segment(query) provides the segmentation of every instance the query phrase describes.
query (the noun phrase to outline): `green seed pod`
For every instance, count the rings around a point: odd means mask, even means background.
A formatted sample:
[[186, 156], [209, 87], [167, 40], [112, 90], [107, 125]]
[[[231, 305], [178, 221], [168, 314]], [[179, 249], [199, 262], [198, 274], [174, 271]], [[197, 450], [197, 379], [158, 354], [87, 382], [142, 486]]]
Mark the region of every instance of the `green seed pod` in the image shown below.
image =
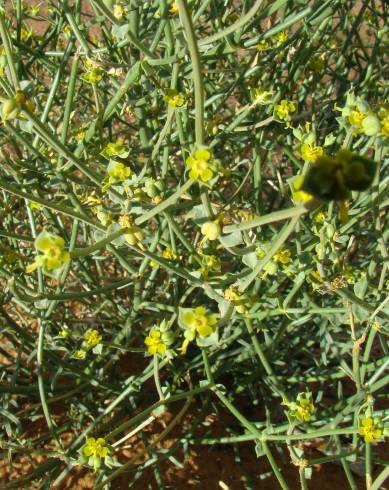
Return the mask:
[[373, 136], [377, 135], [380, 131], [381, 127], [379, 119], [375, 114], [371, 114], [363, 119], [362, 123], [362, 127], [364, 132], [367, 136]]

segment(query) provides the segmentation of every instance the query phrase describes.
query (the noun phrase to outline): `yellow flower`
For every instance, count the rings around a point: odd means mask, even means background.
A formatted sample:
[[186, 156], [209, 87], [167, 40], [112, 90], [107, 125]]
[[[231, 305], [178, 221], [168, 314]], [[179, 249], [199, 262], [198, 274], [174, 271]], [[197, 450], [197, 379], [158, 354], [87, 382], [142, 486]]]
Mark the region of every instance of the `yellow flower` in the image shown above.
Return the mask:
[[373, 443], [382, 438], [384, 433], [382, 428], [379, 423], [378, 423], [371, 417], [365, 417], [361, 422], [359, 429], [359, 434], [364, 437], [365, 442], [369, 443]]
[[143, 230], [139, 227], [133, 224], [129, 215], [123, 215], [119, 217], [118, 222], [122, 228], [128, 228], [128, 230], [124, 236], [127, 241], [130, 245], [137, 246], [141, 248], [143, 247], [141, 241], [143, 240], [144, 236]]
[[264, 90], [265, 89], [260, 88], [256, 88], [251, 91], [251, 95], [254, 104], [263, 105], [265, 105], [271, 103], [270, 99], [273, 94], [273, 92]]
[[284, 248], [280, 250], [272, 257], [273, 262], [278, 262], [284, 265], [286, 265], [292, 262], [291, 256], [291, 252], [288, 248]]
[[314, 412], [314, 406], [311, 400], [310, 394], [306, 393], [300, 393], [297, 397], [296, 402], [284, 403], [289, 407], [290, 415], [296, 419], [301, 422], [307, 422], [311, 420], [312, 413]]
[[64, 337], [62, 338], [67, 338], [71, 336], [71, 332], [69, 328], [67, 326], [63, 326], [60, 332], [59, 331], [59, 336]]
[[301, 155], [304, 160], [314, 162], [318, 157], [323, 155], [324, 151], [322, 146], [315, 146], [311, 144], [307, 143], [303, 143], [301, 146]]
[[217, 323], [216, 315], [212, 314], [208, 314], [206, 308], [202, 306], [200, 306], [185, 312], [183, 316], [183, 322], [194, 335], [194, 338], [197, 334], [202, 337], [206, 337], [210, 335], [214, 332], [216, 323]]
[[168, 89], [165, 94], [163, 98], [166, 103], [171, 107], [182, 107], [185, 102], [185, 97], [175, 89]]
[[297, 202], [307, 202], [311, 200], [313, 196], [305, 191], [301, 190], [301, 188], [304, 182], [304, 178], [301, 174], [294, 179], [294, 180], [292, 184], [292, 196], [294, 201]]
[[360, 132], [362, 129], [362, 122], [366, 115], [365, 113], [358, 110], [353, 110], [347, 117], [349, 124], [354, 127], [355, 132]]
[[259, 42], [256, 48], [257, 48], [257, 51], [260, 52], [264, 51], [270, 48], [270, 45], [268, 41], [264, 40], [263, 40]]
[[37, 237], [35, 241], [35, 246], [38, 251], [42, 252], [42, 254], [38, 255], [34, 263], [27, 268], [27, 272], [31, 272], [38, 267], [42, 267], [45, 272], [59, 271], [70, 261], [70, 253], [64, 250], [65, 241], [60, 237], [44, 231], [42, 231]]
[[318, 211], [314, 216], [315, 223], [316, 222], [320, 224], [324, 223], [325, 219], [326, 221], [327, 213], [323, 211]]
[[103, 70], [98, 67], [94, 67], [92, 68], [81, 75], [81, 78], [88, 83], [93, 84], [95, 84], [100, 81], [103, 77]]
[[33, 34], [33, 31], [30, 29], [26, 29], [22, 28], [21, 31], [21, 41], [25, 42], [29, 40]]
[[280, 31], [275, 37], [276, 40], [278, 44], [280, 44], [284, 42], [288, 39], [288, 35], [286, 31]]
[[201, 227], [201, 232], [206, 240], [210, 240], [211, 241], [215, 240], [220, 236], [221, 232], [221, 228], [219, 223], [218, 220], [213, 221], [204, 223]]
[[167, 345], [166, 344], [161, 337], [161, 333], [159, 330], [153, 329], [152, 329], [149, 334], [150, 335], [146, 337], [144, 342], [148, 348], [148, 353], [152, 355], [161, 354], [165, 353], [167, 349]]
[[274, 116], [283, 121], [289, 122], [291, 119], [291, 114], [295, 112], [296, 110], [296, 105], [292, 102], [289, 101], [285, 99], [284, 99], [280, 101], [280, 103], [275, 105], [274, 110]]
[[87, 344], [88, 348], [90, 348], [94, 347], [100, 343], [102, 339], [102, 338], [101, 334], [96, 330], [90, 329], [84, 334], [84, 337], [83, 337]]
[[190, 170], [189, 175], [191, 179], [196, 180], [200, 180], [204, 182], [210, 180], [213, 176], [213, 169], [212, 171], [211, 157], [212, 155], [209, 149], [202, 148], [195, 151], [194, 155], [189, 156], [186, 160], [186, 163]]
[[170, 247], [167, 247], [162, 253], [162, 257], [168, 260], [174, 260], [178, 257], [177, 256], [174, 252]]
[[123, 5], [117, 4], [116, 3], [113, 7], [113, 13], [116, 19], [121, 20], [124, 16], [126, 13], [126, 11]]
[[172, 1], [169, 11], [172, 15], [176, 15], [179, 11], [178, 4], [175, 0], [173, 3]]
[[232, 288], [228, 288], [228, 289], [224, 291], [224, 298], [233, 304], [237, 312], [243, 315], [246, 315], [248, 310], [247, 306], [248, 302], [248, 298], [243, 295], [242, 295]]
[[127, 148], [125, 144], [123, 139], [119, 138], [114, 142], [109, 142], [106, 144], [103, 152], [105, 157], [106, 156], [110, 158], [118, 156], [121, 157], [125, 154], [127, 153]]
[[84, 460], [87, 459], [88, 464], [94, 468], [94, 471], [96, 471], [100, 468], [101, 464], [101, 460], [104, 459], [105, 464], [110, 468], [113, 461], [110, 455], [111, 451], [111, 447], [107, 445], [104, 438], [100, 438], [96, 439], [92, 437], [87, 439], [86, 443], [79, 451], [82, 463], [86, 461]]
[[132, 172], [130, 168], [123, 164], [124, 163], [114, 161], [110, 161], [110, 162], [107, 168], [107, 173], [115, 182], [124, 180], [131, 176]]
[[85, 350], [81, 349], [79, 350], [78, 350], [74, 353], [73, 357], [77, 359], [81, 359], [82, 360], [86, 358], [87, 352]]

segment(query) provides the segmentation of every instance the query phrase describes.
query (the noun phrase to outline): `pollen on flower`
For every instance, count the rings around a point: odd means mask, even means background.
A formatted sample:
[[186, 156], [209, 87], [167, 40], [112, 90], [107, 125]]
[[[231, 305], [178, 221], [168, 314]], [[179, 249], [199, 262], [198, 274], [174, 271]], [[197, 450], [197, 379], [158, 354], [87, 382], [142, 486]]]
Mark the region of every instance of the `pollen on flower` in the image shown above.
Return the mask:
[[214, 174], [212, 166], [212, 155], [211, 151], [205, 148], [202, 148], [195, 151], [193, 155], [191, 155], [186, 159], [186, 163], [189, 169], [189, 177], [194, 180], [198, 180], [206, 182], [212, 178]]
[[306, 161], [315, 162], [318, 157], [323, 155], [324, 151], [322, 146], [315, 146], [311, 144], [307, 143], [303, 143], [301, 146], [301, 154], [302, 158]]

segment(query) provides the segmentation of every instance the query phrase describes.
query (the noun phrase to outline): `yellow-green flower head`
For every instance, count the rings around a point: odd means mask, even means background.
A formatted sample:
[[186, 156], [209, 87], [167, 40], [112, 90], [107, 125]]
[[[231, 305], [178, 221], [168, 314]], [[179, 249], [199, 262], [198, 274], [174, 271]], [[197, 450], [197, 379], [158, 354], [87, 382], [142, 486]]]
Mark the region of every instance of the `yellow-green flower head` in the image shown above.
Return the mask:
[[380, 118], [381, 128], [381, 132], [380, 134], [385, 137], [389, 137], [389, 110], [385, 108], [382, 107], [378, 112], [378, 117]]
[[286, 403], [289, 409], [290, 415], [300, 422], [307, 422], [311, 420], [314, 410], [314, 406], [312, 402], [311, 397], [309, 393], [300, 393], [297, 397], [296, 402]]
[[99, 68], [92, 68], [92, 69], [86, 72], [81, 75], [81, 78], [88, 83], [92, 84], [97, 84], [103, 77], [103, 71]]
[[276, 262], [286, 265], [292, 262], [291, 253], [290, 249], [286, 248], [284, 248], [275, 253], [272, 259], [273, 261]]
[[194, 180], [199, 180], [205, 182], [209, 180], [213, 177], [212, 161], [211, 157], [212, 157], [211, 151], [205, 148], [200, 148], [195, 151], [193, 155], [191, 155], [186, 159], [186, 163], [189, 169], [189, 177]]
[[163, 339], [161, 332], [157, 329], [152, 329], [149, 334], [144, 341], [148, 349], [148, 353], [152, 355], [160, 354], [164, 354], [167, 349], [167, 345]]
[[143, 230], [139, 227], [133, 224], [131, 217], [127, 215], [123, 215], [119, 217], [118, 222], [122, 228], [128, 228], [128, 230], [124, 236], [128, 243], [133, 246], [137, 246], [141, 248], [143, 247], [141, 241], [143, 240], [144, 236]]
[[88, 348], [90, 348], [94, 347], [100, 343], [102, 339], [102, 335], [97, 331], [99, 330], [89, 329], [84, 335], [84, 337], [83, 337], [87, 344]]
[[88, 463], [93, 467], [95, 471], [101, 466], [101, 459], [105, 459], [106, 463], [111, 452], [111, 448], [106, 444], [105, 438], [94, 438], [92, 437], [87, 439], [86, 443], [81, 449], [81, 453], [83, 457], [88, 458]]
[[123, 181], [130, 177], [132, 173], [131, 169], [125, 165], [123, 163], [111, 160], [107, 168], [107, 173], [110, 178], [111, 179], [115, 182]]
[[203, 254], [201, 260], [204, 268], [210, 270], [220, 270], [221, 264], [221, 262], [219, 257], [215, 255], [209, 255]]
[[21, 105], [15, 98], [11, 98], [6, 100], [2, 103], [1, 110], [1, 117], [3, 121], [3, 123], [16, 118], [19, 116], [21, 109]]
[[258, 52], [262, 52], [270, 48], [270, 45], [268, 41], [264, 40], [262, 40], [257, 44], [256, 48]]
[[296, 110], [296, 105], [292, 102], [289, 101], [285, 99], [284, 99], [280, 101], [280, 103], [275, 105], [274, 108], [274, 116], [281, 121], [290, 122], [291, 118], [291, 114], [293, 114]]
[[288, 38], [288, 34], [287, 31], [280, 31], [275, 37], [276, 40], [278, 44], [284, 43]]
[[223, 294], [225, 299], [234, 305], [235, 310], [239, 313], [243, 315], [246, 315], [248, 311], [248, 298], [237, 291], [233, 288], [232, 287], [227, 289], [226, 289]]
[[359, 434], [364, 437], [365, 442], [369, 443], [373, 443], [378, 441], [384, 437], [384, 431], [382, 425], [379, 420], [367, 416], [360, 421]]
[[259, 88], [255, 88], [251, 90], [251, 97], [253, 101], [254, 104], [261, 105], [265, 105], [271, 103], [271, 98], [273, 94], [273, 92], [264, 90], [265, 89]]
[[82, 360], [86, 358], [87, 352], [83, 349], [79, 349], [81, 350], [77, 350], [74, 354], [73, 357], [76, 359]]
[[168, 89], [165, 94], [163, 98], [164, 100], [169, 106], [174, 108], [183, 106], [185, 102], [185, 98], [183, 94], [174, 89]]
[[302, 158], [306, 161], [315, 162], [318, 157], [322, 156], [324, 152], [323, 147], [319, 146], [315, 146], [311, 144], [307, 143], [303, 143], [301, 146], [301, 154]]
[[210, 240], [211, 241], [215, 240], [220, 236], [221, 232], [221, 228], [218, 220], [214, 220], [216, 221], [212, 221], [204, 223], [201, 227], [201, 232], [206, 240]]
[[123, 158], [128, 155], [128, 149], [123, 139], [120, 138], [116, 140], [117, 141], [107, 143], [104, 148], [103, 155], [109, 158], [116, 157], [123, 157]]
[[177, 255], [174, 252], [170, 247], [166, 247], [163, 251], [162, 253], [162, 257], [168, 260], [173, 260], [177, 259]]
[[380, 119], [370, 108], [368, 103], [359, 97], [355, 97], [351, 92], [347, 96], [345, 107], [341, 108], [342, 118], [350, 127], [354, 135], [355, 134], [364, 134], [367, 136], [375, 136], [379, 134], [381, 130], [381, 124]]
[[208, 313], [205, 307], [201, 306], [196, 307], [196, 308], [186, 311], [183, 316], [183, 322], [194, 335], [194, 338], [197, 334], [202, 337], [206, 337], [210, 335], [215, 331], [215, 327], [217, 322], [216, 315]]
[[37, 256], [35, 263], [28, 267], [28, 272], [30, 272], [38, 267], [42, 267], [45, 272], [51, 273], [55, 271], [59, 271], [70, 261], [70, 253], [64, 250], [65, 242], [63, 238], [45, 231], [42, 231], [37, 237], [35, 241], [35, 248], [43, 254]]
[[113, 7], [113, 13], [116, 19], [121, 20], [126, 14], [126, 10], [123, 5], [119, 4], [115, 4]]
[[172, 15], [176, 15], [179, 11], [178, 4], [176, 1], [173, 1], [170, 6], [169, 11]]

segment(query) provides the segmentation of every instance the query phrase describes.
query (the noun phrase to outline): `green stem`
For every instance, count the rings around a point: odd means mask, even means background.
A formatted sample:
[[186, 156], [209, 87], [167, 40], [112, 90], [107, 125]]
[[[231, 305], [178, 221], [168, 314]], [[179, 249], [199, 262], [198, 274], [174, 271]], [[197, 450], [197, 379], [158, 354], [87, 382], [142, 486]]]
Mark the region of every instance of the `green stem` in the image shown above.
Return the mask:
[[187, 40], [189, 53], [191, 60], [193, 72], [194, 94], [195, 126], [195, 132], [196, 144], [200, 146], [204, 145], [204, 137], [205, 133], [204, 126], [204, 90], [201, 66], [200, 57], [191, 16], [186, 0], [177, 0], [181, 22], [183, 26]]

